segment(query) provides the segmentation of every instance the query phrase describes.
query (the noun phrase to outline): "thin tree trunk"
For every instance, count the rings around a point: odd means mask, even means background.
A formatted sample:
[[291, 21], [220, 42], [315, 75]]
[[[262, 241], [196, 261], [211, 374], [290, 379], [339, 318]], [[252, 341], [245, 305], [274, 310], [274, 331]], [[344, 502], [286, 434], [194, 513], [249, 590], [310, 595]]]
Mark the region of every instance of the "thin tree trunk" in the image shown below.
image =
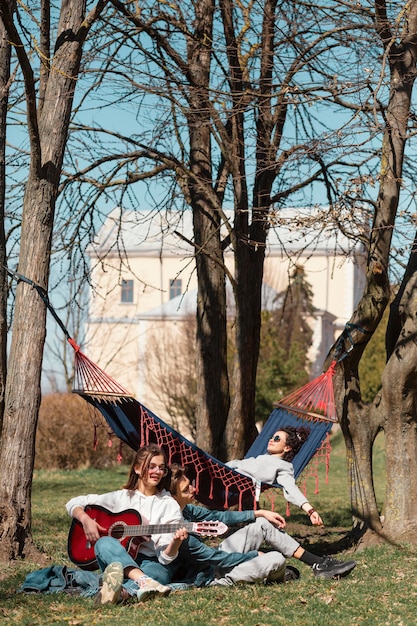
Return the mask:
[[[10, 40], [18, 44], [17, 51], [25, 79], [28, 111], [28, 124], [31, 143], [31, 165], [24, 198], [18, 271], [47, 290], [55, 207], [73, 99], [84, 40], [92, 21], [99, 15], [104, 3], [99, 3], [86, 21], [84, 0], [68, 0], [62, 7], [54, 55], [45, 89], [45, 103], [40, 113], [36, 109], [35, 88], [32, 69], [10, 15], [0, 13], [4, 18]], [[45, 331], [46, 308], [36, 292], [25, 283], [20, 283], [17, 288], [14, 320], [5, 398], [5, 408], [0, 453], [0, 560], [8, 560], [26, 556], [36, 551], [33, 544], [31, 526], [31, 493], [36, 431], [41, 394], [40, 384]]]
[[212, 191], [213, 171], [211, 148], [210, 111], [208, 94], [210, 77], [212, 28], [214, 6], [212, 0], [205, 0], [197, 4], [194, 37], [189, 41], [188, 54], [190, 73], [193, 78], [194, 88], [191, 95], [192, 105], [188, 118], [190, 141], [190, 172], [189, 188], [193, 213], [193, 217], [198, 285], [197, 314], [197, 343], [196, 366], [198, 397], [196, 420], [196, 443], [220, 459], [223, 455], [223, 438], [229, 406], [229, 386], [227, 368], [226, 294], [224, 263], [220, 232], [220, 207], [216, 206]]
[[225, 279], [219, 234], [219, 221], [215, 214], [209, 215], [200, 208], [194, 214], [194, 230], [197, 245], [204, 244], [204, 253], [197, 254], [196, 260], [199, 285], [197, 304], [197, 359], [196, 364], [198, 391], [196, 438], [197, 444], [218, 458], [223, 456], [223, 437], [229, 405], [229, 390], [226, 353], [227, 340], [226, 327], [226, 300]]
[[[237, 203], [235, 210], [235, 249], [236, 355], [233, 376], [233, 399], [227, 426], [227, 448], [228, 458], [242, 458], [252, 443], [256, 435], [255, 396], [256, 378], [260, 341], [263, 272], [266, 242], [269, 228], [269, 216], [272, 184], [277, 173], [275, 162], [286, 114], [286, 104], [283, 105], [279, 115], [273, 112], [272, 97], [275, 88], [272, 81], [274, 63], [275, 15], [277, 4], [276, 0], [267, 0], [264, 5], [263, 12], [262, 47], [260, 55], [260, 91], [258, 99], [257, 120], [257, 131], [256, 168], [252, 207], [249, 211], [246, 187], [242, 186], [244, 167], [244, 130], [242, 117], [237, 134], [237, 147], [242, 146], [242, 152], [235, 156], [235, 160], [242, 165], [239, 171], [235, 173], [234, 180]], [[238, 109], [243, 106], [239, 102]]]
[[261, 300], [263, 269], [265, 249], [264, 242], [257, 246], [253, 240], [248, 247], [246, 240], [242, 246], [238, 246], [235, 257], [236, 261], [236, 318], [235, 325], [236, 351], [233, 380], [233, 398], [227, 426], [228, 458], [242, 458], [250, 446], [256, 436], [256, 430], [254, 422], [256, 374], [259, 352], [261, 316]]
[[[7, 334], [8, 330], [7, 319], [7, 277], [5, 269], [6, 261], [6, 244], [4, 220], [5, 200], [6, 160], [6, 122], [10, 81], [10, 61], [11, 51], [6, 32], [2, 22], [0, 19], [0, 437], [1, 437], [7, 369]], [[10, 3], [11, 8], [14, 5]]]

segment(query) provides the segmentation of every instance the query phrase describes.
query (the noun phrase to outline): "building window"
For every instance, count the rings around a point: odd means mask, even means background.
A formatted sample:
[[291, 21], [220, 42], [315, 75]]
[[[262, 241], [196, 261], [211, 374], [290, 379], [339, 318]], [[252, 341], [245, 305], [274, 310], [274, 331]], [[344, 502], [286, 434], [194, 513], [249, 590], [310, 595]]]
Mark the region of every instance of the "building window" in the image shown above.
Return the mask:
[[169, 296], [170, 300], [182, 294], [182, 279], [173, 279], [171, 280], [170, 281], [170, 285]]
[[133, 280], [122, 280], [121, 291], [121, 302], [124, 303], [133, 303]]

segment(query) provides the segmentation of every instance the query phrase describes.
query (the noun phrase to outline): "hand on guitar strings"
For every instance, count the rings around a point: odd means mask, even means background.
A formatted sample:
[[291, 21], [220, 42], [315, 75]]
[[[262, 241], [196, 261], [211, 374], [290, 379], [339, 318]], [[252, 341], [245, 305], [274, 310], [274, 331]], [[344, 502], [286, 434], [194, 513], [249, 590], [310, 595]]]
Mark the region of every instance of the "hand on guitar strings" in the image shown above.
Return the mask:
[[107, 529], [102, 526], [94, 519], [87, 515], [83, 519], [82, 524], [85, 535], [87, 542], [93, 545], [101, 536], [107, 532]]

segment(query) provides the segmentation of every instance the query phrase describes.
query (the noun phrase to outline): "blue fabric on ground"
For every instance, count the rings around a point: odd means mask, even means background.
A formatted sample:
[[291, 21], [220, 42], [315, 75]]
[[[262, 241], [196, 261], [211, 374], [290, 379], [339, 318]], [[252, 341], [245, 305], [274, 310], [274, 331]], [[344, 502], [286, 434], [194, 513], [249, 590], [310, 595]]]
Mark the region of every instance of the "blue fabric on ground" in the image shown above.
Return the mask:
[[18, 592], [37, 593], [77, 592], [82, 596], [95, 596], [99, 590], [100, 578], [99, 574], [74, 568], [69, 568], [65, 566], [59, 566], [55, 565], [31, 572], [26, 577]]

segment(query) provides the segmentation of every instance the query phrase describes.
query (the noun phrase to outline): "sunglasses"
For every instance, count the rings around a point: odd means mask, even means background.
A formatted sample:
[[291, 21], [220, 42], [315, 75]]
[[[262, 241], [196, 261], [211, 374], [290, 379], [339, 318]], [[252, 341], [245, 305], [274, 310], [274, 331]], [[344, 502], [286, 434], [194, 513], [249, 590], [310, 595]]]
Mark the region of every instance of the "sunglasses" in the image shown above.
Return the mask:
[[168, 473], [168, 468], [167, 468], [164, 466], [160, 466], [151, 463], [148, 468], [148, 472], [155, 472], [162, 473], [163, 476], [166, 476]]
[[276, 435], [270, 438], [270, 440], [274, 441], [272, 442], [277, 442], [282, 440], [282, 438], [278, 435]]

